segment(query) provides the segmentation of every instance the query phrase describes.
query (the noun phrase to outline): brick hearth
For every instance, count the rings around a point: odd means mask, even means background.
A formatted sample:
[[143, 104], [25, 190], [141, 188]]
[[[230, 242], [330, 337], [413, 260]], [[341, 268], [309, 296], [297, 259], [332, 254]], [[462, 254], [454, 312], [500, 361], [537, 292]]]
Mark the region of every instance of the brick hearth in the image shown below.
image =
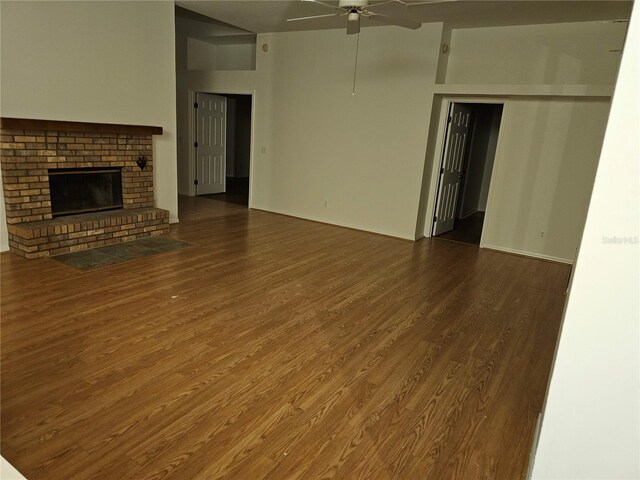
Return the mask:
[[[166, 233], [169, 228], [169, 211], [154, 208], [152, 134], [162, 130], [155, 127], [149, 127], [12, 119], [2, 119], [1, 140], [1, 164], [10, 249], [15, 253], [30, 258], [61, 254]], [[49, 170], [63, 168], [90, 168], [95, 167], [120, 167], [122, 176], [123, 209], [52, 218], [49, 182]], [[142, 170], [136, 162], [140, 157], [144, 157], [147, 163]]]

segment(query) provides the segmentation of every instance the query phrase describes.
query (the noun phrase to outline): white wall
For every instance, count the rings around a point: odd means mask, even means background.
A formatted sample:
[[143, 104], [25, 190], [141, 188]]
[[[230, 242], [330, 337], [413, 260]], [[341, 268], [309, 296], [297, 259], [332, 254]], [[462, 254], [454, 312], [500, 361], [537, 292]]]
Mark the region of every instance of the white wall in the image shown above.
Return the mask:
[[483, 231], [483, 240], [486, 247], [501, 249], [573, 263], [583, 228], [607, 119], [609, 104], [608, 100], [547, 99], [515, 98], [508, 101], [501, 129], [502, 141], [499, 147], [491, 185], [488, 212]]
[[533, 479], [640, 479], [640, 307], [639, 236], [640, 200], [639, 190], [640, 126], [640, 17], [636, 8], [632, 19], [594, 188], [556, 355], [533, 472]]
[[187, 69], [192, 70], [205, 70], [214, 69], [216, 61], [215, 50], [216, 46], [213, 44], [197, 38], [187, 38]]
[[225, 44], [217, 45], [215, 50], [216, 60], [216, 70], [255, 70], [255, 62], [256, 46], [253, 42], [248, 44]]
[[171, 221], [177, 221], [174, 23], [174, 5], [170, 2], [23, 2], [1, 1], [1, 68], [0, 115], [8, 117], [162, 126], [164, 135], [154, 137], [154, 174], [156, 205], [171, 211]]
[[26, 480], [26, 478], [14, 467], [2, 457], [0, 457], [0, 477], [4, 480]]
[[464, 84], [610, 84], [614, 82], [621, 54], [609, 51], [622, 48], [627, 24], [607, 22], [579, 22], [542, 25], [492, 27], [481, 28], [453, 29], [445, 83]]
[[190, 70], [251, 70], [255, 69], [255, 44], [216, 44], [209, 41], [196, 38], [187, 38], [187, 68]]
[[[255, 152], [253, 171], [253, 207], [406, 238], [414, 238], [427, 136], [442, 24], [424, 24], [420, 30], [413, 31], [392, 27], [364, 28], [361, 33], [356, 95], [352, 95], [352, 87], [356, 37], [346, 35], [344, 29], [258, 35]], [[267, 53], [260, 48], [265, 42], [270, 46]]]

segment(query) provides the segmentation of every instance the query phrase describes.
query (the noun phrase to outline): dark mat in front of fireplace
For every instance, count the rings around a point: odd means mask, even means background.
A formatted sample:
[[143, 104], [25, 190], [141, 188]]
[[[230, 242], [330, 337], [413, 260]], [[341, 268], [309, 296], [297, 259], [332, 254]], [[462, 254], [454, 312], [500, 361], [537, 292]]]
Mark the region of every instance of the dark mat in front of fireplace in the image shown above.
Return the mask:
[[161, 253], [181, 249], [190, 246], [188, 243], [166, 237], [152, 237], [143, 239], [91, 249], [51, 257], [52, 259], [79, 270], [88, 270], [151, 256]]

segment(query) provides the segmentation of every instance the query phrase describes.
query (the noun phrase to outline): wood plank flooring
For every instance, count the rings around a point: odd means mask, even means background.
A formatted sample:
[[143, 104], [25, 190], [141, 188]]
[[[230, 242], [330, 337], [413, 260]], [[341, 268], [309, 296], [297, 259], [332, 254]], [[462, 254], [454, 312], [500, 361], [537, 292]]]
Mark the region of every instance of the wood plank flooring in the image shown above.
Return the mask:
[[544, 396], [565, 297], [567, 266], [488, 251], [436, 238], [414, 243], [271, 214], [205, 198], [181, 199], [181, 222], [170, 234], [194, 246], [83, 273], [49, 259], [28, 260], [9, 254], [1, 254], [1, 454], [30, 479], [379, 479], [521, 479], [526, 471], [533, 430]]

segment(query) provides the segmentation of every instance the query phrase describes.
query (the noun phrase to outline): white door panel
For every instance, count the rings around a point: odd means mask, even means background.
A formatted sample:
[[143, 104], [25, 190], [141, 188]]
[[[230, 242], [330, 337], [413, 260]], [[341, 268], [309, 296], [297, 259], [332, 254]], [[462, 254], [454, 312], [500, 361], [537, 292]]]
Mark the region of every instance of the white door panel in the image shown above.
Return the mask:
[[196, 120], [197, 144], [196, 151], [197, 173], [197, 194], [223, 193], [226, 189], [226, 97], [209, 94], [198, 93], [196, 97], [198, 106], [196, 110]]
[[452, 104], [450, 111], [450, 121], [448, 126], [442, 165], [441, 170], [433, 231], [433, 235], [438, 235], [453, 229], [456, 215], [456, 208], [461, 187], [464, 163], [471, 126], [471, 108], [464, 104]]

